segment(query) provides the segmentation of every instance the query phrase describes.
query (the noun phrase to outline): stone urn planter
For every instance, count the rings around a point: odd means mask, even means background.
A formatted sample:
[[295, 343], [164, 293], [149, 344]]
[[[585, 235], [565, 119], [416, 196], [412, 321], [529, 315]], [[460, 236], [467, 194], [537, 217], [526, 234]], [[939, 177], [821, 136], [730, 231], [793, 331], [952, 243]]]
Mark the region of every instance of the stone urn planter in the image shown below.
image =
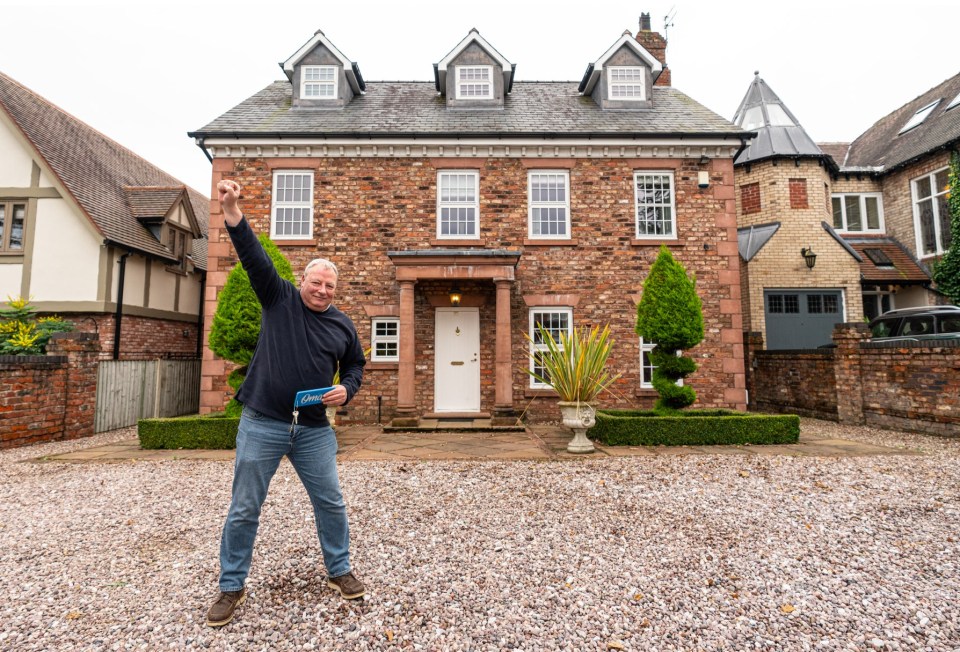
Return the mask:
[[591, 453], [595, 451], [594, 445], [586, 436], [586, 431], [595, 424], [595, 408], [587, 403], [559, 401], [558, 405], [561, 411], [563, 425], [573, 430], [574, 436], [567, 446], [567, 451], [571, 453]]

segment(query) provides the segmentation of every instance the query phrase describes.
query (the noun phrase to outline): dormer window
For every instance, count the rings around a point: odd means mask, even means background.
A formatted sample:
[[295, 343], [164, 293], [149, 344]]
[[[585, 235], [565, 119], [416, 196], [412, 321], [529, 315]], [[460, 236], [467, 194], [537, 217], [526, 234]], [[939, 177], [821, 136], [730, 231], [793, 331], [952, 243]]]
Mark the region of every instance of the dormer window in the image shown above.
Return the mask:
[[930, 115], [939, 103], [939, 99], [923, 107], [916, 112], [898, 133], [902, 134], [919, 125]]
[[456, 66], [456, 99], [493, 99], [493, 66]]
[[641, 101], [645, 99], [645, 89], [646, 81], [645, 68], [638, 66], [623, 67], [623, 66], [608, 68], [608, 76], [609, 99], [614, 100], [636, 100]]
[[309, 99], [337, 98], [337, 68], [333, 66], [303, 66], [301, 72], [301, 98]]

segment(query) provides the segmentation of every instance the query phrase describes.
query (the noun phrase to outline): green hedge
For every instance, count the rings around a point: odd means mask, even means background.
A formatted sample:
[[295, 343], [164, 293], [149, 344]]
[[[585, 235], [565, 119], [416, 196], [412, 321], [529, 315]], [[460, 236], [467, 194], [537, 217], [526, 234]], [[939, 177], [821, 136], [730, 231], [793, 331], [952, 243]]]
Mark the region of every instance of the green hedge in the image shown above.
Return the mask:
[[589, 437], [607, 445], [655, 446], [758, 444], [789, 444], [798, 442], [800, 426], [799, 416], [793, 415], [774, 415], [745, 413], [722, 410], [693, 410], [667, 416], [650, 411], [626, 410], [597, 410], [596, 425], [587, 432]]
[[233, 449], [236, 445], [236, 436], [239, 423], [239, 417], [229, 417], [223, 414], [211, 414], [213, 415], [144, 419], [138, 421], [138, 435], [141, 449]]

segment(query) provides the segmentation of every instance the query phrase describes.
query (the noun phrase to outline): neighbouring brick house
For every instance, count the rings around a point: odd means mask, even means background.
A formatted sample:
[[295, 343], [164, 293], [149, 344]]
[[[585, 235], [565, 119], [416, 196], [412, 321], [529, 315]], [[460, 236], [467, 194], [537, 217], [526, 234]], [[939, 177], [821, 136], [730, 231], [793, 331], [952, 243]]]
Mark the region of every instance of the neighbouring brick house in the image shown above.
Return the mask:
[[8, 77], [0, 75], [0, 297], [27, 297], [40, 313], [57, 313], [74, 322], [79, 330], [97, 334], [100, 359], [195, 358], [199, 355], [209, 199]]
[[947, 164], [960, 139], [960, 74], [947, 80], [877, 122], [852, 143], [815, 143], [786, 106], [757, 74], [733, 120], [736, 124], [759, 135], [735, 160], [740, 254], [744, 263], [742, 286], [744, 331], [762, 332], [767, 349], [800, 349], [829, 343], [835, 323], [860, 321], [891, 309], [939, 303], [943, 300], [931, 285], [930, 266], [950, 246], [949, 217], [946, 206]]
[[[190, 135], [213, 157], [213, 182], [232, 177], [242, 184], [241, 208], [256, 231], [270, 234], [298, 272], [317, 255], [331, 258], [341, 268], [337, 305], [356, 322], [362, 341], [373, 349], [363, 390], [341, 414], [356, 422], [390, 418], [395, 425], [413, 425], [423, 416], [492, 416], [495, 423], [512, 423], [522, 414], [531, 420], [556, 419], [555, 394], [526, 375], [532, 346], [526, 338], [541, 323], [555, 334], [580, 326], [610, 323], [616, 343], [611, 366], [623, 375], [605, 405], [651, 405], [649, 347], [634, 333], [635, 309], [644, 280], [662, 244], [696, 277], [704, 308], [706, 339], [691, 352], [701, 367], [688, 381], [699, 393], [699, 405], [744, 409], [746, 401], [733, 169], [733, 158], [751, 136], [670, 86], [663, 37], [651, 31], [647, 14], [636, 37], [626, 31], [588, 67], [580, 82], [528, 82], [516, 80], [516, 67], [474, 29], [434, 66], [434, 82], [364, 82], [359, 69], [320, 31], [281, 65], [286, 75]], [[212, 203], [206, 316], [215, 311], [217, 295], [236, 260], [216, 202]], [[205, 350], [200, 411], [220, 410], [229, 397], [226, 363]]]

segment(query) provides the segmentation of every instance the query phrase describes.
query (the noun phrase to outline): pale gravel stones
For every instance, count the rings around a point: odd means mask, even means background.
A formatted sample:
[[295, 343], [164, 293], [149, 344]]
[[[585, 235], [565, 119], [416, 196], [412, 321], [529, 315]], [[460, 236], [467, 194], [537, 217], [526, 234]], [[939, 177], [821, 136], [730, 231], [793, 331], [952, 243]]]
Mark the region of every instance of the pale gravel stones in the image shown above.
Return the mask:
[[823, 458], [744, 456], [667, 456], [545, 462], [346, 462], [340, 469], [351, 517], [355, 569], [370, 591], [366, 601], [345, 602], [326, 587], [309, 502], [289, 464], [283, 463], [265, 505], [247, 600], [231, 625], [217, 631], [203, 626], [204, 612], [216, 594], [218, 536], [229, 498], [230, 463], [197, 461], [68, 464], [27, 462], [30, 458], [131, 437], [130, 431], [0, 453], [0, 650], [911, 650], [960, 650], [960, 442], [804, 420], [804, 429], [822, 436], [923, 450], [926, 455]]

